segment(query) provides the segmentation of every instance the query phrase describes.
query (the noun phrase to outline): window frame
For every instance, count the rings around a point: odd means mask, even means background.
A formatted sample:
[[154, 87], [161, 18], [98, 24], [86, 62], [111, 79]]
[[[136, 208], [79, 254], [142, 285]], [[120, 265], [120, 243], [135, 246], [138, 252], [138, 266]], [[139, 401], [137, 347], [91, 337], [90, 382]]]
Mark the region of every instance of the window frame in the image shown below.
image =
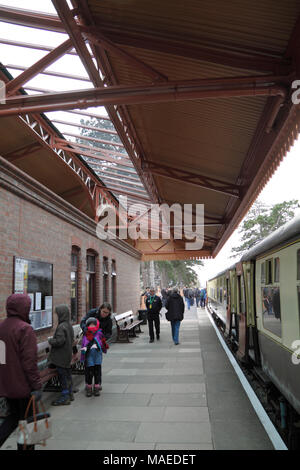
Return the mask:
[[[86, 253], [86, 305], [87, 311], [97, 307], [96, 302], [97, 297], [96, 292], [96, 284], [97, 264], [96, 260], [97, 256], [97, 253], [93, 251], [89, 250]], [[94, 259], [94, 266], [91, 265], [88, 260], [92, 258]]]
[[[79, 311], [79, 281], [80, 259], [80, 248], [76, 247], [77, 246], [72, 246], [71, 255], [71, 272], [70, 270], [71, 278], [71, 295], [72, 293], [72, 273], [76, 274], [75, 275], [75, 297], [70, 297], [70, 307], [71, 323], [75, 325], [78, 321]], [[76, 308], [74, 313], [72, 309], [73, 306], [72, 299], [75, 299], [75, 306]], [[76, 255], [77, 260], [76, 264], [77, 265], [73, 264], [73, 260]]]

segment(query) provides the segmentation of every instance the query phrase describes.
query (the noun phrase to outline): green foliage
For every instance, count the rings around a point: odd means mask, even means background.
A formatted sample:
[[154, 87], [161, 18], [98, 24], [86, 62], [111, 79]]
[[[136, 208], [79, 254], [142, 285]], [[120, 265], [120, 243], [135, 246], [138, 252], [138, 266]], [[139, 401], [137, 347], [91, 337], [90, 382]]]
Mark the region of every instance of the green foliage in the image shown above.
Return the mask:
[[191, 286], [197, 283], [198, 278], [196, 273], [193, 269], [193, 266], [199, 265], [203, 265], [203, 262], [200, 260], [176, 260], [172, 261], [157, 261], [154, 263], [157, 271], [159, 271], [166, 280], [168, 285], [173, 285], [182, 286], [184, 285]]
[[272, 206], [268, 206], [260, 202], [255, 202], [243, 222], [239, 232], [242, 234], [240, 246], [232, 248], [232, 257], [243, 254], [243, 253], [290, 220], [295, 216], [295, 210], [300, 207], [298, 200], [290, 200], [279, 203]]

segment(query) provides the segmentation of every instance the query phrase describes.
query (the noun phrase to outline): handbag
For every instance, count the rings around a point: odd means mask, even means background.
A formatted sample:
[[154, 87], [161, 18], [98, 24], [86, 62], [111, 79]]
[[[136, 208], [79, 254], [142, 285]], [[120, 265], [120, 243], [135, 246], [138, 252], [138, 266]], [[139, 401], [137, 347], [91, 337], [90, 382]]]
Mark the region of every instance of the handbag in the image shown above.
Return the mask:
[[5, 418], [9, 416], [10, 414], [10, 409], [9, 405], [8, 400], [6, 397], [0, 397], [0, 418]]
[[[17, 434], [17, 443], [23, 445], [25, 450], [27, 445], [34, 445], [38, 444], [46, 446], [46, 440], [52, 436], [51, 421], [50, 414], [45, 412], [44, 404], [40, 402], [43, 412], [36, 414], [36, 403], [35, 398], [33, 395], [29, 401], [25, 414], [25, 415], [23, 420], [19, 420]], [[28, 413], [30, 408], [31, 402], [33, 409], [33, 416], [28, 418]]]

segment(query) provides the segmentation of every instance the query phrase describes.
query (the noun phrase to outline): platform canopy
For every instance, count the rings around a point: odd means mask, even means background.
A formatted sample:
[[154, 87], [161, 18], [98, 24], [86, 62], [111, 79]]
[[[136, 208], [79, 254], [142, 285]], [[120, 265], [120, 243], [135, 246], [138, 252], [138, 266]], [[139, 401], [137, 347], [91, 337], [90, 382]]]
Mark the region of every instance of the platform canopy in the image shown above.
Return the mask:
[[[214, 257], [231, 235], [278, 166], [299, 134], [300, 113], [295, 94], [300, 76], [300, 5], [298, 0], [275, 2], [271, 0], [250, 1], [170, 0], [100, 0], [51, 0], [48, 12], [31, 12], [7, 6], [0, 7], [0, 22], [61, 34], [60, 42], [41, 45], [4, 38], [0, 39], [1, 45], [44, 50], [44, 56], [8, 79], [6, 103], [0, 105], [0, 119], [11, 123], [25, 115], [30, 127], [32, 116], [40, 122], [40, 113], [44, 113], [63, 135], [52, 134], [50, 145], [53, 149], [68, 152], [74, 162], [82, 161], [86, 171], [91, 171], [94, 188], [92, 208], [97, 208], [99, 191], [109, 194], [117, 208], [120, 194], [127, 195], [129, 203], [141, 203], [141, 214], [135, 216], [143, 232], [148, 222], [152, 204], [171, 206], [178, 203], [184, 213], [184, 205], [189, 205], [192, 229], [204, 224], [204, 243], [201, 249], [187, 249], [187, 237], [175, 238], [180, 222], [172, 214], [169, 237], [163, 233], [161, 238], [127, 240], [141, 251], [143, 259], [180, 259]], [[78, 139], [77, 133], [64, 127], [73, 124], [66, 118], [52, 118], [55, 112], [104, 115], [94, 108], [102, 106], [113, 127], [109, 129], [116, 136], [112, 150], [92, 148], [98, 137]], [[49, 66], [67, 54], [79, 60], [84, 72], [78, 87], [48, 89], [32, 85], [33, 78], [47, 72]], [[196, 205], [204, 204], [204, 219], [200, 224], [196, 217]], [[5, 69], [15, 73], [20, 65], [2, 61]], [[161, 230], [165, 216], [163, 211], [156, 218], [156, 229]], [[79, 83], [76, 66], [72, 71], [74, 83]], [[0, 144], [0, 155], [4, 156]]]

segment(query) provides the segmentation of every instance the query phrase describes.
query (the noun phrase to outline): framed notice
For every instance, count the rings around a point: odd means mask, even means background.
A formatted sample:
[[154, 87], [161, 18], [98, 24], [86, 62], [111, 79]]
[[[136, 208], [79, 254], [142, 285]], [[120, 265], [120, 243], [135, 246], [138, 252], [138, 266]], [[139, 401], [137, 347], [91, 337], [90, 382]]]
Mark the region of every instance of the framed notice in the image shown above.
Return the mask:
[[14, 260], [14, 293], [25, 293], [29, 295], [31, 299], [31, 307], [29, 316], [33, 330], [39, 330], [52, 327], [53, 323], [53, 301], [53, 265], [49, 263], [15, 257]]

